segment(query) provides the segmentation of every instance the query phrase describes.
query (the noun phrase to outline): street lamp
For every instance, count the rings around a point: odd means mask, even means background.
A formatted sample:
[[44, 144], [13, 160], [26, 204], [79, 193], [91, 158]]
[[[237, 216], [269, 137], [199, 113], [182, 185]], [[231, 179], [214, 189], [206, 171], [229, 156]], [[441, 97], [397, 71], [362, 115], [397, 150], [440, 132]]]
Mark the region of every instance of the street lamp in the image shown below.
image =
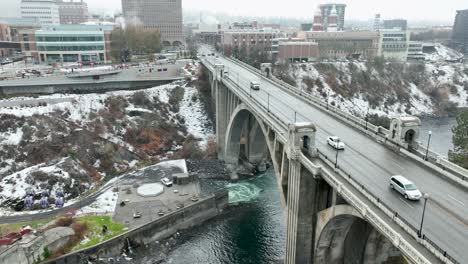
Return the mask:
[[421, 221], [420, 228], [418, 233], [418, 237], [421, 238], [422, 236], [423, 221], [424, 221], [426, 207], [427, 201], [429, 197], [429, 194], [427, 193], [425, 193], [423, 197], [424, 199], [424, 203], [422, 216]]
[[429, 135], [428, 140], [426, 152], [425, 157], [426, 162], [428, 159], [428, 154], [430, 143], [431, 138], [432, 134], [432, 131], [429, 131], [428, 134]]
[[365, 117], [366, 125], [366, 130], [368, 130], [368, 126], [369, 114], [369, 108], [367, 108], [366, 119]]
[[338, 140], [336, 150], [336, 155], [335, 164], [335, 168], [338, 168], [338, 160], [339, 146], [340, 140]]

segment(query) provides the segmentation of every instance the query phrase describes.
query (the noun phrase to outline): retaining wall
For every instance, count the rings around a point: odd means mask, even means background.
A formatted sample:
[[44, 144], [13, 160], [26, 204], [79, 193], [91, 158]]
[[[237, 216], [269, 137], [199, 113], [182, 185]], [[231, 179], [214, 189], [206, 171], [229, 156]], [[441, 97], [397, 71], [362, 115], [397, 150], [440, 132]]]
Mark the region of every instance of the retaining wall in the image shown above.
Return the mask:
[[154, 221], [131, 230], [110, 240], [104, 242], [92, 247], [68, 254], [56, 259], [45, 262], [52, 264], [76, 264], [81, 263], [89, 258], [94, 259], [102, 257], [108, 257], [120, 255], [123, 248], [126, 248], [129, 242], [134, 247], [140, 245], [144, 245], [155, 241], [164, 239], [181, 230], [196, 226], [220, 214], [226, 207], [228, 203], [228, 191], [223, 191], [193, 204], [164, 216]]

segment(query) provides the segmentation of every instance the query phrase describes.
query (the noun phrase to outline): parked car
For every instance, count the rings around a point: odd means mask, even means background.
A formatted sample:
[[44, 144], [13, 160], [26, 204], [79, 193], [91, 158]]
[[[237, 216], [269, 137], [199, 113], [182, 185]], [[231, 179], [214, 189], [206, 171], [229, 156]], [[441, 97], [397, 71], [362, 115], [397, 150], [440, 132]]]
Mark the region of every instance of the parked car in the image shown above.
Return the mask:
[[171, 187], [173, 184], [173, 182], [166, 177], [165, 177], [161, 179], [161, 183], [167, 187]]
[[341, 141], [339, 137], [335, 136], [329, 136], [327, 139], [327, 144], [331, 146], [336, 149], [340, 150], [344, 150], [345, 148], [345, 144]]
[[254, 90], [259, 90], [260, 88], [260, 83], [253, 81], [251, 81], [250, 84], [250, 88]]
[[133, 214], [133, 218], [141, 218], [142, 214], [140, 212], [136, 212]]
[[396, 175], [391, 177], [390, 182], [390, 188], [397, 191], [398, 192], [402, 195], [403, 195], [405, 199], [414, 200], [418, 200], [422, 197], [422, 193], [420, 192], [415, 184], [404, 177], [400, 175]]

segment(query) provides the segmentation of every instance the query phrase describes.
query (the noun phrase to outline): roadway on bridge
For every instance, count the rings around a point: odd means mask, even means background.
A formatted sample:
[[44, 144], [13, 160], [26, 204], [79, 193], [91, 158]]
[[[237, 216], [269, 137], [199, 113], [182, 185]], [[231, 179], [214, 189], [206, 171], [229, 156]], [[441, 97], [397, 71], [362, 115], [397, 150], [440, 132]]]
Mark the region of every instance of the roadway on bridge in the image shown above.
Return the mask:
[[[346, 150], [338, 152], [338, 165], [357, 180], [413, 226], [419, 228], [423, 207], [423, 201], [417, 202], [407, 201], [401, 196], [389, 188], [389, 178], [394, 175], [403, 175], [416, 183], [421, 191], [430, 194], [424, 221], [423, 233], [449, 254], [461, 263], [468, 263], [468, 193], [465, 189], [454, 184], [436, 172], [397, 153], [376, 142], [362, 133], [297, 97], [272, 84], [258, 75], [241, 66], [222, 57], [217, 58], [207, 57], [206, 59], [216, 63], [224, 64], [228, 71], [228, 78], [237, 83], [259, 103], [267, 107], [286, 123], [309, 121], [315, 124], [318, 128], [316, 139], [316, 147], [331, 159], [335, 159], [336, 151], [326, 144], [326, 137], [330, 135], [337, 135], [346, 143]], [[262, 88], [258, 91], [250, 91], [250, 81], [258, 81]]]

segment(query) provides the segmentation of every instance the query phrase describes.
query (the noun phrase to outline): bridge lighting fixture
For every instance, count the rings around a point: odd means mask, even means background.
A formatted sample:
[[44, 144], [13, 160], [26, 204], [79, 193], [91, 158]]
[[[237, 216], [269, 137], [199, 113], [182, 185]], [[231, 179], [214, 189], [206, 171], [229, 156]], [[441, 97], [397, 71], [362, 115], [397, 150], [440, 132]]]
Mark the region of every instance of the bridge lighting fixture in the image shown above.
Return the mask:
[[420, 227], [418, 234], [418, 237], [421, 238], [422, 236], [422, 231], [423, 225], [425, 214], [426, 206], [428, 198], [429, 200], [429, 195], [430, 194], [426, 193], [423, 195], [424, 201], [423, 211], [422, 215]]
[[428, 153], [430, 145], [432, 133], [432, 131], [429, 131], [428, 134], [428, 141], [426, 150], [425, 159], [427, 162], [428, 158]]

